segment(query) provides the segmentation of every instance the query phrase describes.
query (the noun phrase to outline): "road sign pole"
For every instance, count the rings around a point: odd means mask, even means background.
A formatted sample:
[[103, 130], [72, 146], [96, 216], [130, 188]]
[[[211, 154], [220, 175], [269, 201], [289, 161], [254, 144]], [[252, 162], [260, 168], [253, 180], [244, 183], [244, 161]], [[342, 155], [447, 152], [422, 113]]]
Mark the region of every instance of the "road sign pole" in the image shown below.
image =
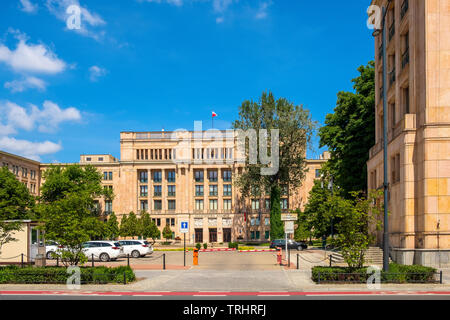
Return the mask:
[[184, 233], [184, 268], [186, 265], [186, 233]]
[[286, 259], [287, 261], [288, 259], [287, 260], [288, 250], [288, 240], [287, 233], [285, 233], [285, 242], [286, 240], [285, 245]]

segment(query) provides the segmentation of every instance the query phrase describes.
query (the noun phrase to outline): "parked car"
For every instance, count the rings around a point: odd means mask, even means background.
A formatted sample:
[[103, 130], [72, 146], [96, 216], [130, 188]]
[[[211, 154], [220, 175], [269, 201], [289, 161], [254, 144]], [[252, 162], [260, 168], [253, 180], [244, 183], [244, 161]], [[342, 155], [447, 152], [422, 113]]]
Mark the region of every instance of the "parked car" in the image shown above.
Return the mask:
[[92, 256], [94, 259], [99, 259], [100, 261], [105, 262], [112, 260], [115, 260], [120, 257], [124, 255], [124, 249], [119, 242], [115, 241], [90, 241], [83, 244], [83, 253], [87, 256], [89, 260], [92, 260]]
[[47, 240], [45, 241], [46, 253], [46, 259], [51, 260], [49, 259], [53, 259], [53, 255], [55, 252], [56, 254], [58, 249], [62, 249], [63, 247], [56, 242], [51, 240]]
[[145, 256], [153, 253], [153, 248], [149, 242], [144, 240], [120, 240], [119, 243], [123, 246], [125, 255], [129, 255], [134, 258], [145, 257]]
[[[289, 239], [288, 240], [288, 248], [291, 249], [296, 249], [299, 251], [306, 249], [307, 249], [308, 245], [304, 242], [297, 242], [293, 240]], [[270, 248], [276, 248], [281, 247], [284, 251], [286, 247], [286, 240], [284, 239], [278, 239], [276, 240], [272, 240], [270, 246]]]

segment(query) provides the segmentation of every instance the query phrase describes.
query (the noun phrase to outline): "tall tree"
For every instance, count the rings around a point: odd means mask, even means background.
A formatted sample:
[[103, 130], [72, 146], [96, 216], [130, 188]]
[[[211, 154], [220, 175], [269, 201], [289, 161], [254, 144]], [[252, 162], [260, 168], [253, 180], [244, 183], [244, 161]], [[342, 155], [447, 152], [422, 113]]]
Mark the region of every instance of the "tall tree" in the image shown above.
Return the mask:
[[109, 238], [114, 240], [118, 237], [120, 233], [119, 226], [118, 222], [117, 217], [114, 212], [112, 212], [109, 217], [106, 223], [106, 227], [108, 235]]
[[336, 107], [333, 114], [326, 115], [325, 125], [319, 129], [320, 143], [321, 147], [328, 146], [332, 158], [328, 161], [327, 166], [334, 178], [335, 183], [340, 186], [344, 195], [349, 196], [352, 191], [367, 191], [367, 168], [366, 163], [369, 158], [369, 150], [373, 145], [375, 141], [375, 75], [374, 62], [370, 61], [366, 66], [362, 66], [358, 68], [360, 75], [356, 78], [352, 80], [355, 92], [339, 92]]
[[113, 196], [112, 192], [103, 188], [101, 183], [102, 179], [101, 175], [96, 168], [91, 166], [83, 167], [76, 165], [70, 165], [65, 167], [59, 166], [54, 166], [45, 171], [43, 176], [44, 180], [41, 190], [40, 202], [38, 206], [38, 211], [40, 218], [44, 224], [42, 228], [45, 230], [46, 238], [56, 241], [66, 248], [61, 253], [64, 261], [71, 265], [77, 265], [86, 261], [82, 248], [83, 243], [97, 237], [101, 236], [103, 232], [103, 222], [98, 218], [95, 202], [96, 199], [103, 197], [111, 199]]
[[10, 242], [17, 241], [14, 237], [14, 233], [22, 229], [22, 223], [19, 221], [11, 221], [14, 220], [21, 220], [31, 218], [35, 200], [33, 196], [30, 195], [29, 191], [25, 185], [16, 179], [15, 175], [6, 167], [2, 167], [0, 170], [0, 253], [3, 245]]
[[[246, 197], [259, 195], [253, 193], [253, 190], [268, 190], [271, 200], [271, 228], [270, 237], [274, 239], [283, 237], [284, 233], [280, 216], [280, 208], [279, 201], [281, 192], [280, 185], [286, 185], [290, 189], [299, 187], [304, 179], [306, 170], [306, 150], [314, 131], [316, 124], [311, 118], [310, 112], [301, 106], [296, 105], [284, 98], [276, 100], [271, 92], [264, 92], [258, 102], [245, 100], [239, 108], [239, 118], [234, 122], [233, 127], [244, 131], [255, 130], [257, 139], [256, 145], [259, 145], [259, 131], [266, 129], [269, 136], [267, 149], [269, 157], [274, 155], [273, 152], [279, 152], [279, 168], [277, 172], [269, 175], [262, 174], [261, 169], [273, 168], [272, 164], [250, 164], [249, 142], [246, 142], [246, 168], [237, 179], [237, 183], [243, 196]], [[271, 149], [271, 129], [279, 130], [279, 149]], [[264, 150], [260, 150], [260, 155]]]
[[145, 212], [146, 213], [143, 213], [139, 219], [139, 233], [143, 239], [147, 239], [151, 238], [153, 241], [153, 243], [155, 243], [155, 239], [159, 238], [161, 234], [160, 230], [157, 227], [155, 223], [151, 218], [149, 214]]

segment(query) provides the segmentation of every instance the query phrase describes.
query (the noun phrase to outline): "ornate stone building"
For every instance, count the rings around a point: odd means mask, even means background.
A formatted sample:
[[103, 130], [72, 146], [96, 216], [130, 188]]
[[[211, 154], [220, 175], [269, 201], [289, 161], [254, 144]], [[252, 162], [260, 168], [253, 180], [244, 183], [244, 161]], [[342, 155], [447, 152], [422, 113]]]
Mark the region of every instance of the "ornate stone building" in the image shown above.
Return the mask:
[[[389, 234], [392, 258], [396, 261], [405, 264], [417, 264], [437, 266], [450, 266], [450, 0], [394, 0], [387, 10], [386, 66], [388, 73], [387, 91], [388, 111], [388, 128], [389, 216]], [[376, 78], [376, 139], [374, 147], [370, 151], [370, 159], [368, 163], [368, 184], [370, 189], [383, 188], [383, 114], [382, 45], [380, 34], [375, 40]], [[387, 0], [374, 0], [371, 4], [387, 6]], [[378, 237], [378, 244], [382, 245], [382, 233]]]

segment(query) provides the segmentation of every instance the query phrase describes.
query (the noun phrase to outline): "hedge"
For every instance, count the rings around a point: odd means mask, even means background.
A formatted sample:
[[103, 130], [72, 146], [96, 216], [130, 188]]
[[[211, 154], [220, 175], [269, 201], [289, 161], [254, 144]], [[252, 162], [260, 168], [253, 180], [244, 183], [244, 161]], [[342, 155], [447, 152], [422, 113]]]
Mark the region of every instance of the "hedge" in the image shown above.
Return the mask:
[[[389, 267], [389, 272], [387, 273], [381, 270], [381, 282], [386, 283], [436, 283], [435, 276], [438, 271], [434, 268], [416, 265], [411, 265], [411, 266], [392, 263]], [[373, 272], [367, 273], [367, 267], [356, 269], [352, 269], [344, 267], [314, 267], [312, 270], [312, 280], [317, 283], [366, 283], [369, 277], [373, 275]]]
[[[67, 273], [67, 268], [61, 267], [29, 267], [21, 268], [17, 266], [0, 267], [0, 284], [55, 284], [65, 284], [71, 275], [72, 274]], [[81, 284], [88, 284], [124, 283], [124, 274], [127, 283], [135, 281], [136, 277], [132, 269], [127, 266], [123, 266], [111, 268], [99, 266], [100, 267], [80, 267], [81, 275]]]

